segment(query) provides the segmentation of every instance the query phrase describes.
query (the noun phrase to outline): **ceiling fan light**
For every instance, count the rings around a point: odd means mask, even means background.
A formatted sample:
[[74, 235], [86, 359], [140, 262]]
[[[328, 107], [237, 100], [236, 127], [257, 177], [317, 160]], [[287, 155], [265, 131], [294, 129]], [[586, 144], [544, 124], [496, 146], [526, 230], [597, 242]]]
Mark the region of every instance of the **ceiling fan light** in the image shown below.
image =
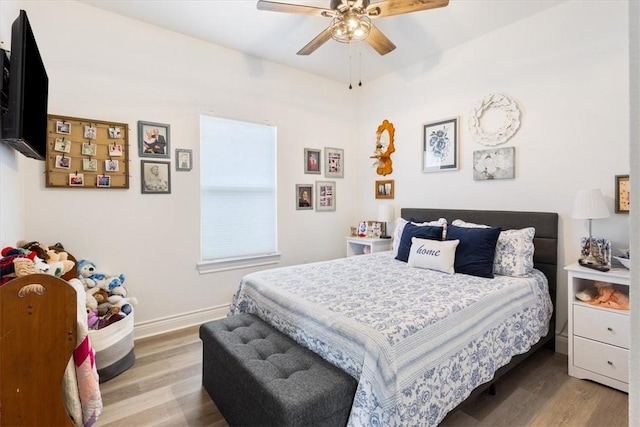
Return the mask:
[[331, 34], [333, 39], [339, 42], [348, 43], [362, 41], [368, 36], [371, 28], [371, 20], [365, 15], [354, 15], [350, 14], [349, 16], [339, 15], [334, 17], [331, 24]]

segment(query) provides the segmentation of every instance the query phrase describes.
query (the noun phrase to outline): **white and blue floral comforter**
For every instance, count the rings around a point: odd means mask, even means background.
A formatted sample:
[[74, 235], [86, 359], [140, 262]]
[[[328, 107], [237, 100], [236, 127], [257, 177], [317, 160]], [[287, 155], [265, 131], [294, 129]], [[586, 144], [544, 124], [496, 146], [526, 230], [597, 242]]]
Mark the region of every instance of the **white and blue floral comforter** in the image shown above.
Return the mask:
[[492, 378], [496, 370], [510, 361], [511, 357], [525, 352], [548, 332], [552, 308], [544, 275], [536, 269], [528, 278], [499, 277], [488, 279], [460, 274], [450, 275], [434, 271], [409, 267], [406, 263], [395, 260], [391, 251], [336, 260], [262, 271], [245, 276], [233, 300], [230, 314], [253, 313], [355, 377], [359, 382], [349, 421], [349, 426], [417, 426], [436, 425], [478, 386]]

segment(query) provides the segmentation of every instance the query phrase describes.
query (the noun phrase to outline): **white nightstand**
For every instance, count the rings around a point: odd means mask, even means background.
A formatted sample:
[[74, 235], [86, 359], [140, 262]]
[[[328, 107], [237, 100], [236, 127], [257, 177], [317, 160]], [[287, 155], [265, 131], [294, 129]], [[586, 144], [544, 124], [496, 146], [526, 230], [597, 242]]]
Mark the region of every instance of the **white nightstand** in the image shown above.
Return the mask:
[[347, 243], [347, 257], [369, 253], [381, 252], [391, 250], [392, 244], [392, 239], [369, 238], [359, 237], [346, 237]]
[[628, 393], [629, 375], [628, 371], [629, 359], [630, 324], [629, 311], [613, 309], [585, 303], [576, 298], [575, 293], [592, 286], [596, 280], [611, 283], [615, 288], [628, 295], [630, 290], [630, 277], [629, 270], [622, 268], [613, 268], [607, 273], [583, 267], [576, 263], [565, 267], [568, 272], [568, 372], [573, 377], [592, 380]]

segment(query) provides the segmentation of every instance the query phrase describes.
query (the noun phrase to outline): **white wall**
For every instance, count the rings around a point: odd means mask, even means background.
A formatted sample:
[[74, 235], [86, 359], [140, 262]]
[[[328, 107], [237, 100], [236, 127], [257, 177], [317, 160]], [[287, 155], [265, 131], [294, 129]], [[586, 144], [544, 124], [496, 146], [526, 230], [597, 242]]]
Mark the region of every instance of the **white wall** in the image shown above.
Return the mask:
[[[48, 244], [60, 241], [76, 256], [94, 261], [102, 272], [125, 274], [130, 293], [139, 300], [136, 315], [136, 331], [156, 332], [182, 326], [173, 317], [191, 313], [193, 323], [224, 313], [241, 278], [249, 269], [200, 276], [194, 268], [199, 257], [199, 114], [205, 111], [232, 118], [276, 125], [278, 129], [278, 236], [283, 265], [340, 257], [345, 253], [344, 236], [350, 224], [345, 214], [356, 205], [349, 195], [357, 191], [360, 183], [348, 174], [337, 182], [337, 212], [296, 211], [295, 183], [314, 183], [320, 176], [303, 174], [303, 147], [322, 148], [327, 146], [345, 148], [346, 170], [353, 169], [356, 157], [350, 155], [349, 141], [354, 140], [354, 104], [343, 84], [323, 79], [196, 40], [78, 3], [62, 1], [34, 2], [24, 1], [16, 4], [27, 11], [50, 79], [49, 114], [129, 123], [130, 190], [44, 188], [44, 162], [26, 161], [20, 169], [27, 195], [25, 204], [8, 211], [23, 216], [26, 224], [24, 235], [10, 234], [1, 244], [12, 245], [19, 238], [39, 240]], [[194, 149], [195, 166], [192, 172], [172, 172], [172, 195], [140, 194], [140, 162], [137, 149], [137, 120], [171, 124], [171, 147]]]
[[[567, 318], [566, 276], [562, 265], [578, 261], [580, 237], [588, 235], [588, 222], [570, 218], [574, 195], [580, 188], [601, 188], [612, 214], [609, 219], [593, 221], [593, 236], [609, 238], [614, 248], [627, 248], [629, 244], [628, 214], [614, 214], [614, 175], [629, 173], [629, 113], [628, 6], [626, 2], [579, 1], [568, 2], [458, 47], [398, 74], [389, 75], [368, 84], [368, 90], [361, 91], [358, 138], [360, 144], [358, 157], [364, 161], [374, 150], [374, 132], [383, 119], [391, 121], [396, 129], [396, 152], [392, 155], [394, 172], [383, 179], [395, 179], [395, 207], [433, 207], [557, 212], [560, 216], [558, 314], [558, 330], [563, 327]], [[516, 151], [516, 179], [501, 181], [473, 181], [472, 151], [489, 148], [474, 142], [468, 129], [468, 116], [476, 102], [491, 93], [503, 93], [518, 103], [522, 114], [520, 130], [504, 146], [514, 146]], [[422, 125], [455, 116], [460, 120], [460, 170], [425, 174], [421, 172]], [[379, 178], [372, 166], [362, 170], [363, 190], [358, 218], [366, 217], [375, 218], [379, 202], [374, 199], [374, 181]]]

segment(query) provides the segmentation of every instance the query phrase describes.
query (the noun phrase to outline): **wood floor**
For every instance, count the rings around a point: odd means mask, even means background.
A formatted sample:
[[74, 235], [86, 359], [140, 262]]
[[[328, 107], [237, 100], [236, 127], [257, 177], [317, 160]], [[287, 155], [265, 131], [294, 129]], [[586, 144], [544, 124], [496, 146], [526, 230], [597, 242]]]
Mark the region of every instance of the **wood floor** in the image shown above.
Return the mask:
[[[441, 425], [445, 427], [467, 426], [471, 427], [564, 426], [619, 427], [628, 425], [628, 394], [591, 382], [572, 378], [567, 375], [567, 357], [547, 350], [541, 350], [497, 383], [497, 394], [493, 396], [485, 393], [449, 414]], [[96, 427], [149, 426], [207, 426], [222, 427], [228, 425], [201, 386], [201, 366], [202, 350], [197, 326], [180, 331], [137, 341], [135, 346], [136, 362], [132, 368], [100, 386], [105, 409], [97, 422]]]

